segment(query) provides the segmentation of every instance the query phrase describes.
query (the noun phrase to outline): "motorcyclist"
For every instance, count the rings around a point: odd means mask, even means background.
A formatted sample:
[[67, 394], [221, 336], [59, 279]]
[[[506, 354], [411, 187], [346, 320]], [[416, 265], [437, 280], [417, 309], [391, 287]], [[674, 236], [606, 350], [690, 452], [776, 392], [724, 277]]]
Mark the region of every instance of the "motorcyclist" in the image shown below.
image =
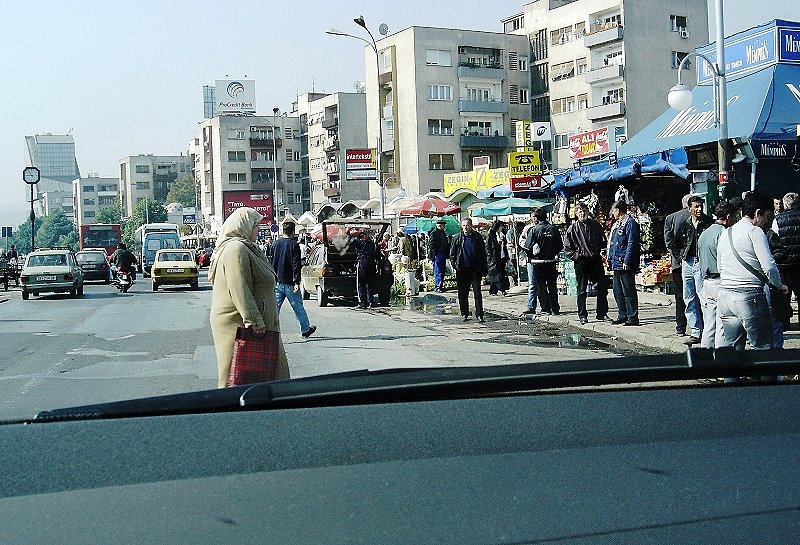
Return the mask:
[[10, 247], [9, 251], [6, 253], [6, 257], [9, 261], [13, 259], [16, 260], [18, 259], [18, 254], [14, 244], [13, 243]]
[[113, 254], [111, 260], [119, 271], [125, 272], [131, 274], [131, 280], [136, 280], [135, 274], [137, 261], [134, 255], [128, 249], [124, 242], [120, 242], [117, 249]]

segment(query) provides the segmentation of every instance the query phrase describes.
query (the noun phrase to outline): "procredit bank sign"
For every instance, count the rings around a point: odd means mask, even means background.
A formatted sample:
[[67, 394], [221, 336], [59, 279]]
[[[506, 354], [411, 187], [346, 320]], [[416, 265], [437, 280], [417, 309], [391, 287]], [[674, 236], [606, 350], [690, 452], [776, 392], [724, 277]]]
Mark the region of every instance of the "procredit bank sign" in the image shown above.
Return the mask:
[[255, 103], [255, 80], [215, 80], [215, 87], [216, 109], [217, 114], [255, 114], [256, 110]]
[[273, 210], [272, 195], [268, 192], [256, 192], [243, 190], [237, 191], [229, 191], [223, 192], [224, 210], [224, 219], [226, 219], [238, 208], [245, 207], [249, 207], [254, 209], [264, 216], [260, 224], [270, 224], [273, 216]]

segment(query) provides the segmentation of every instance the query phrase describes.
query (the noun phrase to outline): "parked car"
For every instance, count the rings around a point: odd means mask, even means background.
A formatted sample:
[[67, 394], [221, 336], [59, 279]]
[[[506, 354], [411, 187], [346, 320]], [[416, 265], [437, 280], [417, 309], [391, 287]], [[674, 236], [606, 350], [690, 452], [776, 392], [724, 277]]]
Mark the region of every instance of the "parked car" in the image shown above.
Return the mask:
[[[337, 219], [323, 222], [317, 234], [321, 242], [311, 252], [301, 270], [301, 290], [304, 298], [309, 300], [311, 293], [315, 293], [319, 306], [327, 306], [330, 297], [339, 297], [345, 299], [357, 299], [356, 268], [356, 250], [352, 243], [352, 238], [347, 235], [348, 231], [355, 233], [365, 229], [379, 241], [390, 226], [389, 222], [377, 220]], [[394, 279], [393, 268], [387, 257], [379, 251], [377, 257], [377, 274], [372, 293], [372, 304], [388, 306]]]
[[84, 275], [84, 281], [89, 280], [98, 280], [103, 281], [108, 284], [112, 279], [111, 267], [109, 263], [107, 253], [103, 250], [91, 249], [93, 250], [81, 250], [75, 254], [76, 261], [83, 271]]
[[213, 248], [204, 248], [197, 253], [198, 264], [201, 268], [210, 266], [211, 261], [213, 253]]
[[161, 285], [176, 285], [189, 284], [194, 290], [199, 288], [199, 272], [194, 251], [185, 249], [161, 249], [156, 252], [150, 274], [152, 279], [152, 290], [156, 292]]
[[69, 249], [39, 249], [28, 254], [20, 276], [22, 291], [22, 299], [27, 300], [30, 295], [38, 295], [45, 292], [56, 293], [69, 293], [73, 296], [79, 296], [83, 294], [84, 273], [76, 260], [75, 254]]

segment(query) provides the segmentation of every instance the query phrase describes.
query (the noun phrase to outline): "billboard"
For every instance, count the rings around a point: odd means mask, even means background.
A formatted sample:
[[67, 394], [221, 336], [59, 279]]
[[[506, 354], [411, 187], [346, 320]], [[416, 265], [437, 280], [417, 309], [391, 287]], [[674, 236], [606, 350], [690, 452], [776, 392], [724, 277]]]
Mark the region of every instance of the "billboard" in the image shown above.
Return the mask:
[[543, 187], [541, 165], [538, 151], [526, 151], [524, 152], [513, 152], [509, 153], [510, 186], [511, 191], [522, 191], [538, 189]]
[[539, 142], [550, 141], [552, 138], [551, 126], [549, 122], [538, 122], [519, 120], [516, 124], [516, 148], [521, 151], [523, 150], [528, 151], [534, 149], [534, 142]]
[[377, 180], [377, 170], [376, 149], [347, 149], [345, 155], [345, 162], [346, 180]]
[[215, 80], [216, 115], [254, 115], [256, 111], [255, 98], [255, 80]]
[[608, 127], [607, 127], [583, 133], [579, 133], [573, 136], [569, 137], [569, 153], [571, 159], [578, 160], [601, 155], [606, 154], [610, 152], [610, 145], [608, 135]]
[[223, 191], [223, 198], [224, 205], [223, 210], [224, 216], [223, 220], [228, 218], [233, 211], [241, 207], [249, 207], [254, 209], [264, 216], [260, 224], [270, 224], [273, 217], [273, 204], [271, 192], [263, 191], [239, 190], [234, 191]]

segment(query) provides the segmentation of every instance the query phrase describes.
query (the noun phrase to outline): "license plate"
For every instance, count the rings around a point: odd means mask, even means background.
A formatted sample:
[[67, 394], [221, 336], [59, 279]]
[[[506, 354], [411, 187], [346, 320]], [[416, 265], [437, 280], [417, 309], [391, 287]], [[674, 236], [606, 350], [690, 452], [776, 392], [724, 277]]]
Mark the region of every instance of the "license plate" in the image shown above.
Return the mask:
[[43, 282], [44, 281], [56, 281], [57, 276], [53, 275], [45, 275], [41, 276], [37, 276], [37, 281]]
[[168, 268], [166, 272], [169, 273], [184, 273], [185, 271], [185, 269], [181, 268]]

